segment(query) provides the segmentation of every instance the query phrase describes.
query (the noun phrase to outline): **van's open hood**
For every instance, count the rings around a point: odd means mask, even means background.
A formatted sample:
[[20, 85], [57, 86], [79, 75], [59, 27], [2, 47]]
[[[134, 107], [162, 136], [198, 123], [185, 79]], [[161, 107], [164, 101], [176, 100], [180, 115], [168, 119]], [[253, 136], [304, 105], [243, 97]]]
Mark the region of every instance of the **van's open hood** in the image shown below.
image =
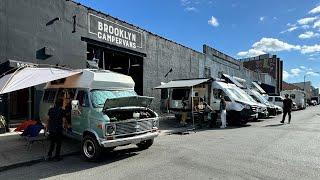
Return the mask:
[[153, 98], [154, 97], [140, 96], [129, 96], [131, 97], [126, 97], [107, 99], [105, 102], [103, 110], [105, 110], [113, 108], [130, 107], [134, 106], [135, 107], [149, 107], [152, 102]]

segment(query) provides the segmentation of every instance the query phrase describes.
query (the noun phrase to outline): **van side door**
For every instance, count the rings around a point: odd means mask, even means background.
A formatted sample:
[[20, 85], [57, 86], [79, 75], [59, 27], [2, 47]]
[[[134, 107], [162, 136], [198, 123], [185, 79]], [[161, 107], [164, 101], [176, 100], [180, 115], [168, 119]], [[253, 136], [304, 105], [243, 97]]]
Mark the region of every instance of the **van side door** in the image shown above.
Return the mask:
[[72, 129], [74, 133], [81, 135], [84, 131], [85, 130], [89, 128], [89, 121], [88, 117], [89, 113], [91, 107], [90, 106], [89, 100], [88, 91], [84, 89], [78, 89], [77, 94], [76, 92], [76, 97], [75, 99], [79, 101], [79, 110], [78, 112], [74, 112], [74, 110], [71, 114], [72, 118], [71, 116]]

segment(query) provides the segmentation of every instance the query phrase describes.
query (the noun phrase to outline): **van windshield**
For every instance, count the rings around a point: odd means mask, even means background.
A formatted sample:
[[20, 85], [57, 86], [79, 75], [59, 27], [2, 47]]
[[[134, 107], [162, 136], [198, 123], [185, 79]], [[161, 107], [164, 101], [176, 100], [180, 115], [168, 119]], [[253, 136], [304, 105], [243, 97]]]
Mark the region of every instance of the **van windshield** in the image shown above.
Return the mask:
[[256, 96], [254, 97], [257, 97], [262, 103], [266, 103], [264, 104], [268, 103], [268, 100], [258, 92], [254, 91], [251, 92]]
[[137, 93], [133, 90], [123, 90], [119, 91], [101, 90], [92, 90], [91, 93], [91, 99], [93, 107], [97, 108], [101, 107], [100, 108], [104, 106], [105, 101], [108, 99], [124, 97], [137, 96]]
[[234, 98], [234, 100], [238, 100], [238, 101], [242, 99], [242, 97], [239, 93], [239, 91], [238, 93], [235, 89], [231, 88], [226, 88], [228, 94]]

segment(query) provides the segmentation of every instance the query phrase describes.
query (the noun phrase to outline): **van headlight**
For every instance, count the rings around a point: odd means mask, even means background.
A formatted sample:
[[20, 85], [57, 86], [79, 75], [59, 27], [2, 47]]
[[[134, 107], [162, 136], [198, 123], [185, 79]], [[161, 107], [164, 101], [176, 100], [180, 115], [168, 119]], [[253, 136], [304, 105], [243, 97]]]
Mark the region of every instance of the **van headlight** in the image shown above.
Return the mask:
[[237, 101], [236, 102], [242, 105], [244, 109], [251, 109], [251, 106], [247, 104]]
[[114, 124], [111, 124], [107, 125], [106, 131], [106, 135], [114, 135], [116, 131], [116, 125]]

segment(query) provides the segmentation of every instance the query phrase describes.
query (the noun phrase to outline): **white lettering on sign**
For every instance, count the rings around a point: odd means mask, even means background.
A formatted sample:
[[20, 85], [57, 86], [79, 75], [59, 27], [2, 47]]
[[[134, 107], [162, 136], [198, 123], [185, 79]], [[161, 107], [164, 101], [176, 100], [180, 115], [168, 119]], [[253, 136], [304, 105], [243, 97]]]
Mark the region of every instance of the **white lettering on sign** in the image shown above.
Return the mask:
[[130, 29], [121, 25], [115, 23], [103, 18], [97, 16], [92, 14], [89, 14], [89, 33], [94, 34], [98, 37], [97, 38], [102, 40], [116, 44], [122, 46], [136, 49], [137, 47], [142, 48], [142, 34], [136, 30]]

